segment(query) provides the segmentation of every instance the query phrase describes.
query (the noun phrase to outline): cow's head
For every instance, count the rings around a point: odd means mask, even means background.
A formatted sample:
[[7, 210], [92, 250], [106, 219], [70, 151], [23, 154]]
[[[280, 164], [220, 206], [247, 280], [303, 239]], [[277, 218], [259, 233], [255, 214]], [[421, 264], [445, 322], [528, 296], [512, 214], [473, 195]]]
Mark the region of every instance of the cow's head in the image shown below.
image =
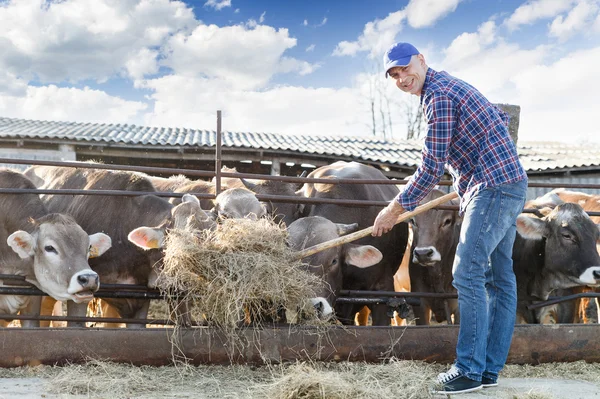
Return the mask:
[[571, 203], [565, 203], [557, 206], [545, 216], [540, 219], [521, 214], [517, 220], [518, 232], [525, 238], [541, 240], [545, 240], [544, 267], [543, 273], [545, 280], [542, 288], [539, 284], [532, 294], [546, 299], [552, 289], [565, 288], [584, 285], [596, 286], [600, 285], [600, 257], [596, 248], [596, 243], [600, 234], [597, 225], [593, 222], [580, 205]]
[[[439, 264], [443, 257], [453, 256], [454, 250], [458, 241], [457, 239], [460, 232], [460, 227], [461, 219], [458, 215], [457, 211], [432, 209], [420, 214], [415, 215], [411, 222], [413, 229], [413, 244], [412, 259], [413, 263], [430, 267]], [[439, 190], [433, 190], [423, 201], [423, 203], [428, 202], [445, 194]], [[444, 205], [458, 205], [458, 201], [452, 201]]]
[[[322, 278], [325, 284], [320, 296], [312, 300], [314, 304], [321, 304], [324, 316], [330, 314], [333, 310], [337, 296], [342, 287], [343, 265], [349, 265], [361, 268], [367, 268], [380, 262], [382, 258], [381, 252], [375, 247], [368, 245], [345, 244], [316, 253], [303, 259], [309, 271]], [[295, 221], [288, 228], [290, 247], [297, 251], [331, 240], [352, 232], [358, 228], [357, 224], [336, 224], [323, 217], [316, 216], [302, 218]]]
[[33, 230], [29, 233], [21, 230], [12, 233], [7, 240], [8, 245], [23, 259], [30, 260], [32, 265], [35, 279], [30, 280], [33, 284], [59, 301], [71, 300], [78, 303], [91, 300], [95, 291], [99, 289], [99, 278], [97, 273], [90, 269], [87, 258], [100, 256], [111, 247], [111, 238], [105, 234], [101, 233], [89, 235], [69, 216], [58, 214], [49, 214], [35, 221]]
[[128, 235], [128, 240], [138, 247], [146, 250], [163, 248], [165, 239], [169, 229], [181, 229], [190, 228], [196, 230], [212, 229], [215, 225], [214, 214], [201, 209], [199, 200], [196, 196], [189, 194], [184, 194], [181, 203], [171, 209], [171, 218], [166, 222], [154, 227], [144, 226], [139, 227], [131, 231]]
[[230, 188], [217, 195], [214, 201], [215, 205], [213, 211], [216, 214], [218, 218], [228, 218], [237, 219], [244, 218], [257, 219], [266, 215], [266, 210], [264, 205], [260, 203], [253, 192], [244, 188]]
[[[244, 186], [256, 194], [261, 195], [292, 196], [300, 196], [297, 193], [298, 186], [296, 183], [268, 180], [250, 181], [242, 178], [240, 179]], [[299, 218], [300, 206], [294, 203], [278, 202], [274, 201], [264, 201], [266, 212], [274, 217], [275, 222], [282, 221], [287, 226]], [[304, 171], [300, 177], [305, 177], [307, 171]]]

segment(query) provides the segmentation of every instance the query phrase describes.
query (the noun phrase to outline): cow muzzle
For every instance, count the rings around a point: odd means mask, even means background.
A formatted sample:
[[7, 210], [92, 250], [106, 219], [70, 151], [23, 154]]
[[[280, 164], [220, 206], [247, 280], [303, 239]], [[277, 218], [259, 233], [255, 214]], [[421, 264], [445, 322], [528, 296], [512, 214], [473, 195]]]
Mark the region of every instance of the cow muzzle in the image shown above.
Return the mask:
[[90, 269], [87, 269], [79, 272], [72, 276], [69, 286], [68, 292], [72, 295], [74, 302], [79, 303], [89, 301], [93, 298], [93, 294], [99, 289], [99, 278], [98, 274]]
[[434, 266], [437, 262], [441, 261], [441, 255], [434, 246], [428, 246], [426, 247], [416, 247], [413, 251], [413, 262], [419, 264], [423, 266]]
[[315, 308], [320, 319], [321, 318], [327, 318], [333, 314], [333, 309], [329, 303], [326, 298], [321, 297], [318, 297], [314, 298], [310, 298], [311, 302]]
[[590, 286], [600, 286], [600, 266], [593, 266], [588, 268], [579, 276], [579, 280], [584, 284]]

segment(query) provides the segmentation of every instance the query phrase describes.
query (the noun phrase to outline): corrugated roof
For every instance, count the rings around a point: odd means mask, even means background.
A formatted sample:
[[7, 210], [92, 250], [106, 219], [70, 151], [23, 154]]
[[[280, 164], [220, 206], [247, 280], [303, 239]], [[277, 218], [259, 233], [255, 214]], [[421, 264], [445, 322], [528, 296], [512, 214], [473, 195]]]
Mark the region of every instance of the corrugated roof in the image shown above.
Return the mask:
[[[29, 120], [0, 117], [0, 138], [66, 140], [93, 143], [185, 147], [214, 147], [216, 143], [216, 132], [212, 131], [180, 128], [166, 128], [150, 127], [122, 124], [106, 124]], [[366, 137], [295, 135], [268, 133], [234, 132], [224, 131], [222, 135], [222, 147], [260, 149], [346, 157], [411, 167], [416, 167], [420, 160], [422, 140], [384, 140], [372, 137]], [[561, 143], [539, 142], [519, 143], [519, 152], [521, 160], [528, 171], [539, 171], [600, 166], [600, 145], [570, 145]]]
[[[34, 138], [88, 142], [120, 143], [130, 145], [166, 146], [181, 147], [214, 147], [216, 143], [216, 132], [204, 130], [148, 127], [122, 124], [104, 124], [27, 120], [0, 117], [0, 138], [30, 139]], [[406, 140], [394, 141], [385, 141], [377, 138], [363, 137], [295, 135], [268, 133], [234, 132], [224, 131], [222, 135], [222, 147], [246, 148], [318, 154], [353, 158], [414, 167], [419, 159], [420, 153], [420, 143]]]

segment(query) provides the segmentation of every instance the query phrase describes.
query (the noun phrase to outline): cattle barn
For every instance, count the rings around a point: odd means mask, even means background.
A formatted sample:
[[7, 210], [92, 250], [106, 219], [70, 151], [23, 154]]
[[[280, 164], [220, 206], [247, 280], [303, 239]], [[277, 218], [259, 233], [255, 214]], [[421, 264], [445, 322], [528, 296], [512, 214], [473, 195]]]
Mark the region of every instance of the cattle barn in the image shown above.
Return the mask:
[[[105, 164], [207, 171], [215, 170], [215, 151], [218, 139], [217, 131], [179, 128], [159, 128], [130, 125], [63, 122], [0, 118], [0, 158], [5, 166], [23, 170], [28, 166], [11, 160], [100, 162]], [[222, 131], [220, 163], [241, 173], [296, 176], [339, 161], [356, 162], [375, 167], [386, 177], [400, 180], [412, 174], [418, 165], [422, 144], [420, 140], [384, 140], [370, 136], [361, 137], [297, 135]], [[260, 338], [260, 346], [250, 347], [234, 361], [254, 363], [297, 359], [300, 355], [294, 345], [301, 341], [308, 359], [378, 361], [387, 356], [446, 362], [453, 360], [457, 326], [433, 327], [412, 326], [408, 329], [381, 327], [365, 330], [360, 327], [346, 326], [344, 330], [332, 330], [325, 341], [317, 334], [305, 334], [300, 330], [281, 329], [249, 330], [243, 332], [248, 340]], [[6, 350], [0, 365], [5, 367], [31, 363], [80, 362], [93, 355], [134, 364], [170, 364], [172, 347], [163, 331], [121, 331], [111, 329], [90, 330], [91, 329], [66, 329], [51, 337], [42, 330], [7, 329], [2, 332]], [[600, 180], [600, 146], [550, 143], [530, 143], [518, 141], [518, 150], [532, 182], [576, 187], [582, 184], [598, 184]], [[513, 346], [518, 349], [509, 355], [509, 363], [532, 363], [581, 360], [600, 361], [600, 350], [595, 343], [597, 326], [585, 325], [564, 327], [530, 326], [516, 326]], [[192, 334], [180, 336], [179, 347], [194, 363], [231, 363], [231, 354], [223, 350], [218, 332], [209, 332], [208, 346], [198, 346], [198, 336]], [[550, 189], [530, 186], [529, 198], [538, 197]], [[56, 339], [69, 343], [60, 351], [56, 351]], [[19, 343], [24, 340], [29, 343], [25, 349]], [[600, 190], [586, 190], [591, 193], [600, 193]]]
[[[131, 125], [43, 121], [0, 117], [0, 158], [66, 161], [95, 161], [111, 164], [214, 171], [215, 159], [216, 131], [180, 128], [162, 128]], [[249, 132], [229, 132], [225, 130], [222, 134], [222, 164], [243, 173], [294, 176], [337, 161], [355, 161], [377, 167], [388, 178], [402, 179], [412, 174], [418, 165], [422, 144], [421, 140], [384, 140], [372, 136], [350, 137], [339, 135], [323, 136]], [[567, 184], [600, 184], [600, 145], [518, 141], [518, 151], [532, 183]], [[528, 199], [539, 197], [549, 190], [543, 187], [529, 187]], [[600, 194], [598, 189], [577, 190], [593, 194]], [[24, 169], [26, 165], [4, 164], [10, 167]]]

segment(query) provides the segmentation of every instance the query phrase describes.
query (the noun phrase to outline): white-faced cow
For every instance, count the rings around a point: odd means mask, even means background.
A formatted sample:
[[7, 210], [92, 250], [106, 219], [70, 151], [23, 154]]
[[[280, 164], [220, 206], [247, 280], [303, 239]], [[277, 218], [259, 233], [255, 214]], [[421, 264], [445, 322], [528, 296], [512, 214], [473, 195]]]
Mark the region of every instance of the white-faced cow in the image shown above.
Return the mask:
[[[222, 177], [221, 181], [223, 189], [240, 188], [246, 188], [258, 195], [283, 196], [293, 197], [298, 196], [297, 190], [299, 184], [287, 182], [271, 180]], [[299, 206], [295, 203], [279, 201], [275, 200], [261, 201], [265, 209], [267, 214], [272, 216], [276, 222], [282, 222], [287, 226], [300, 217], [299, 212]], [[221, 172], [235, 173], [238, 171], [234, 168], [223, 167]], [[212, 184], [215, 184], [216, 178], [213, 178]], [[305, 177], [305, 171], [303, 173], [300, 177]]]
[[[90, 266], [99, 274], [102, 281], [109, 284], [132, 284], [148, 286], [155, 275], [154, 266], [160, 267], [163, 253], [160, 249], [143, 250], [128, 240], [129, 233], [140, 226], [156, 226], [173, 224], [172, 213], [173, 205], [163, 198], [149, 194], [138, 196], [102, 196], [86, 195], [66, 196], [62, 195], [48, 196], [44, 198], [49, 209], [56, 210], [72, 215], [85, 231], [104, 231], [113, 238], [113, 246], [103, 257], [90, 260]], [[129, 172], [92, 169], [49, 167], [41, 169], [33, 167], [26, 172], [46, 182], [41, 188], [56, 189], [114, 190], [124, 191], [155, 192], [154, 188], [148, 179], [140, 174]], [[115, 308], [122, 318], [146, 318], [150, 300], [140, 299], [118, 299], [106, 298], [105, 301]], [[69, 315], [85, 315], [86, 309], [68, 301]], [[144, 327], [139, 324], [129, 323], [128, 327]]]
[[[413, 242], [412, 255], [409, 267], [411, 290], [415, 292], [440, 293], [457, 293], [452, 284], [452, 268], [460, 234], [461, 219], [457, 211], [433, 209], [417, 215], [411, 221], [413, 232]], [[454, 316], [454, 322], [459, 323], [458, 303], [456, 298], [446, 300], [448, 304], [447, 310], [442, 299], [421, 298], [421, 306], [413, 306], [417, 325], [429, 325], [432, 313], [438, 323], [447, 320], [447, 313]], [[445, 195], [443, 191], [434, 189], [423, 199], [422, 204]], [[443, 205], [458, 205], [458, 201], [453, 201]]]
[[[386, 179], [382, 172], [373, 167], [354, 162], [339, 162], [321, 167], [310, 173], [308, 177], [312, 178], [331, 179], [332, 184], [314, 183], [305, 183], [299, 193], [307, 198], [328, 199], [363, 200], [388, 202], [396, 197], [400, 190], [393, 184], [335, 184], [334, 180], [343, 179], [380, 180]], [[367, 269], [349, 265], [342, 265], [342, 289], [357, 290], [377, 290], [394, 291], [393, 277], [399, 267], [406, 247], [408, 235], [408, 227], [406, 223], [399, 223], [390, 232], [380, 237], [366, 237], [356, 242], [358, 244], [375, 246], [384, 256], [379, 263]], [[305, 206], [301, 214], [303, 216], [321, 216], [335, 223], [351, 224], [357, 222], [359, 230], [372, 226], [382, 206], [366, 206], [362, 207], [327, 204], [310, 204]], [[344, 324], [353, 324], [356, 313], [364, 306], [353, 304], [338, 304], [335, 309], [338, 317]], [[390, 325], [390, 318], [386, 304], [370, 305], [373, 325]]]
[[[99, 287], [99, 275], [89, 267], [88, 257], [102, 255], [111, 245], [110, 237], [102, 233], [88, 235], [71, 216], [53, 213], [49, 213], [37, 194], [0, 194], [0, 242], [7, 243], [0, 246], [0, 272], [4, 274], [24, 276], [26, 280], [54, 298], [63, 301], [68, 300], [85, 304], [90, 301]], [[39, 314], [41, 298], [28, 296], [1, 296], [0, 301], [0, 312], [10, 314], [18, 313]], [[0, 169], [0, 187], [18, 189], [35, 189], [34, 184], [21, 173], [6, 169]], [[23, 322], [26, 326], [39, 326], [39, 322]]]
[[[314, 254], [303, 259], [310, 272], [322, 278], [324, 282], [323, 290], [318, 297], [311, 299], [314, 305], [319, 306], [324, 316], [331, 314], [343, 282], [343, 268], [351, 266], [358, 268], [369, 268], [382, 260], [382, 254], [378, 249], [370, 245], [344, 244]], [[290, 224], [287, 230], [289, 235], [288, 242], [291, 248], [297, 251], [334, 239], [357, 230], [358, 224], [336, 224], [320, 216], [301, 218]]]
[[514, 269], [517, 279], [517, 286], [519, 303], [518, 308], [517, 321], [531, 323], [540, 322], [535, 313], [527, 310], [525, 306], [531, 300], [545, 300], [557, 290], [581, 286], [600, 286], [600, 257], [596, 248], [596, 243], [600, 236], [598, 227], [578, 204], [564, 203], [558, 205], [545, 216], [541, 218], [534, 217], [524, 214], [520, 215], [517, 220], [518, 233], [515, 242], [513, 252]]

